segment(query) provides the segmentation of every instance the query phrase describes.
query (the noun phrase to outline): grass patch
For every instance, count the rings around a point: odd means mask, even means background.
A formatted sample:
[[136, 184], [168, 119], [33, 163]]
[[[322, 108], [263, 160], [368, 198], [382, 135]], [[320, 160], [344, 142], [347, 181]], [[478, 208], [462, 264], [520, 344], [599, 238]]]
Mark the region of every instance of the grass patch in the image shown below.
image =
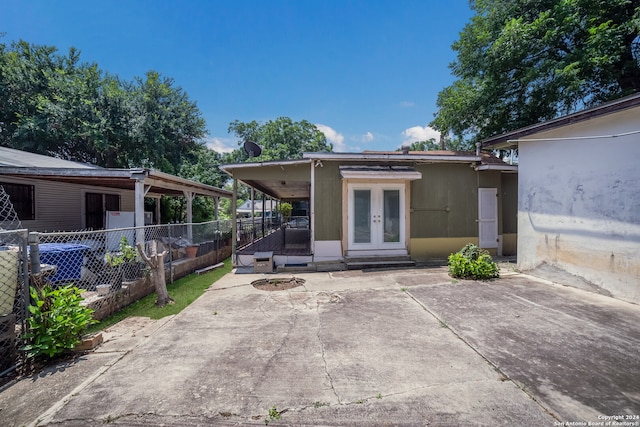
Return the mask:
[[175, 302], [175, 304], [169, 304], [160, 308], [155, 306], [156, 296], [154, 292], [109, 316], [98, 323], [93, 325], [88, 329], [88, 333], [100, 331], [119, 322], [124, 319], [132, 316], [147, 317], [153, 319], [159, 319], [168, 316], [177, 314], [203, 294], [205, 290], [222, 277], [231, 271], [231, 258], [224, 260], [224, 266], [201, 275], [191, 274], [180, 279], [171, 284], [167, 284], [167, 290], [170, 296]]

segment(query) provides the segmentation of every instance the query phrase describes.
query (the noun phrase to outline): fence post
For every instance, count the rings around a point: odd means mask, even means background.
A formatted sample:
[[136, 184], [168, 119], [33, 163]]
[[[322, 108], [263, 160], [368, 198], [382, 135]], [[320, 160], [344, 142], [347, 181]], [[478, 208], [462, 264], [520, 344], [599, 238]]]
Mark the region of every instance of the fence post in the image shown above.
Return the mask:
[[[27, 256], [27, 248], [30, 243], [30, 233], [25, 229], [21, 237], [21, 250], [23, 253], [23, 266], [22, 270], [23, 282], [22, 286], [23, 292], [23, 296], [22, 311], [21, 315], [22, 319], [22, 326], [25, 333], [29, 332], [28, 328], [29, 328], [28, 318], [31, 316], [28, 308], [31, 303], [30, 296], [30, 274], [27, 260], [28, 256], [31, 256], [31, 252]], [[38, 252], [38, 270], [39, 268], [39, 250], [38, 246], [39, 242], [39, 235], [36, 233], [32, 233], [36, 235], [36, 252]], [[33, 263], [31, 263], [32, 267]]]
[[169, 245], [168, 249], [169, 255], [170, 278], [170, 283], [173, 284], [173, 280], [174, 276], [173, 271], [172, 247], [172, 234], [171, 232], [172, 226], [171, 224], [167, 224], [168, 234], [168, 239]]
[[30, 253], [31, 273], [40, 273], [40, 267], [39, 244], [39, 232], [30, 232], [28, 236], [28, 242], [30, 249]]

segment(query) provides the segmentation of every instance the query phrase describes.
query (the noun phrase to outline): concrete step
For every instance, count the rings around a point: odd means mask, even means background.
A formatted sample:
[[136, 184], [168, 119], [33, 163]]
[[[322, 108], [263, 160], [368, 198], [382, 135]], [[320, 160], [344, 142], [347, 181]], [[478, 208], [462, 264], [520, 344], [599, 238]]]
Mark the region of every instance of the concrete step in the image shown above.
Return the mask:
[[408, 256], [375, 256], [377, 257], [357, 258], [353, 258], [349, 257], [345, 258], [345, 264], [348, 270], [381, 268], [414, 267], [417, 263]]

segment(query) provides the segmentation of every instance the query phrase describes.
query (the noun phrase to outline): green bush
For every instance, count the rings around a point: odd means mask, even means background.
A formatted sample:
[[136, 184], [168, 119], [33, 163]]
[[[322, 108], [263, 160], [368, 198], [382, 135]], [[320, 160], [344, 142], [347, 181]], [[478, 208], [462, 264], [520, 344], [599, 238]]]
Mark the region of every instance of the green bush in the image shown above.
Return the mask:
[[472, 244], [466, 244], [459, 252], [451, 254], [448, 258], [449, 271], [452, 276], [457, 278], [483, 280], [499, 277], [497, 265], [493, 262], [489, 252]]
[[90, 325], [97, 322], [92, 318], [93, 310], [81, 305], [81, 290], [71, 285], [53, 289], [48, 284], [39, 290], [31, 286], [30, 293], [33, 304], [29, 306], [30, 316], [28, 320], [29, 326], [29, 331], [25, 336], [28, 343], [23, 349], [28, 352], [29, 357], [47, 356], [51, 358], [74, 348], [81, 340], [82, 335]]

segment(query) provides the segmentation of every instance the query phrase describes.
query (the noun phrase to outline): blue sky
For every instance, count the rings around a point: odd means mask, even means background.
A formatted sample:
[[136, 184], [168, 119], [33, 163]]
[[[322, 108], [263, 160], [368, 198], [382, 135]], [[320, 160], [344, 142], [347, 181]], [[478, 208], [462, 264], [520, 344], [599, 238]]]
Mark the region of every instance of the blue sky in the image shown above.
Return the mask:
[[0, 32], [5, 32], [4, 43], [20, 39], [36, 44], [53, 45], [65, 54], [70, 46], [80, 49], [83, 62], [96, 62], [100, 68], [128, 80], [153, 69], [174, 80], [198, 105], [207, 123], [209, 146], [220, 151], [237, 147], [237, 140], [226, 131], [231, 121], [265, 121], [283, 116], [298, 120], [305, 119], [319, 126], [333, 144], [335, 151], [394, 150], [404, 143], [438, 136], [426, 126], [433, 119], [438, 91], [454, 82], [447, 65], [456, 58], [450, 47], [472, 15], [467, 0], [389, 0], [334, 1], [330, 0], [194, 1], [137, 0], [121, 1], [7, 1], [0, 16]]

